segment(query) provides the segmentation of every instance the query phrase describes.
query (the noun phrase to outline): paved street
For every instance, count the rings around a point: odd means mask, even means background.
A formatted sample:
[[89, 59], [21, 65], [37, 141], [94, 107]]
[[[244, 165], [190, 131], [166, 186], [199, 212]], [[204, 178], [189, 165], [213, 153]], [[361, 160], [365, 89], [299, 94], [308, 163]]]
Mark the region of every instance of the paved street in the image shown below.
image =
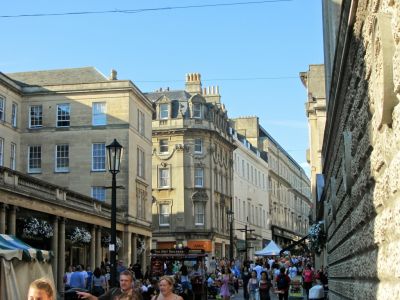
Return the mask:
[[[243, 288], [240, 288], [239, 291], [240, 292], [233, 297], [231, 297], [231, 299], [236, 300], [242, 300], [244, 299], [243, 294]], [[278, 299], [277, 295], [271, 292], [270, 294], [271, 298], [271, 300], [278, 300]]]

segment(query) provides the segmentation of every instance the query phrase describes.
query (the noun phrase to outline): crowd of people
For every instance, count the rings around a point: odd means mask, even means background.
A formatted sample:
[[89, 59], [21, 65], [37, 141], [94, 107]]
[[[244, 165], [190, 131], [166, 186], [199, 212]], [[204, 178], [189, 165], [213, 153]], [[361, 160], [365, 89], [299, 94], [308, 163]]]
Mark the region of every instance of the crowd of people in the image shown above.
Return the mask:
[[[271, 293], [277, 294], [280, 299], [288, 299], [290, 287], [297, 281], [301, 282], [304, 293], [304, 299], [310, 300], [325, 299], [327, 288], [327, 268], [316, 270], [312, 268], [312, 261], [305, 257], [288, 257], [281, 258], [264, 258], [243, 263], [238, 260], [234, 261], [212, 258], [206, 263], [199, 261], [193, 264], [186, 264], [182, 261], [168, 261], [164, 263], [162, 276], [157, 278], [152, 276], [149, 267], [144, 274], [139, 262], [127, 267], [122, 261], [118, 261], [117, 270], [117, 277], [118, 287], [110, 288], [110, 266], [106, 260], [92, 272], [90, 268], [85, 269], [80, 265], [74, 267], [70, 266], [64, 276], [64, 281], [66, 293], [72, 289], [82, 299], [157, 300], [194, 300], [203, 299], [205, 293], [208, 299], [213, 298], [217, 300], [228, 300], [238, 294], [239, 288], [243, 287], [243, 296], [245, 300], [271, 300]], [[32, 283], [28, 295], [29, 300], [41, 299], [48, 300], [55, 300], [54, 290], [48, 280], [43, 279]]]

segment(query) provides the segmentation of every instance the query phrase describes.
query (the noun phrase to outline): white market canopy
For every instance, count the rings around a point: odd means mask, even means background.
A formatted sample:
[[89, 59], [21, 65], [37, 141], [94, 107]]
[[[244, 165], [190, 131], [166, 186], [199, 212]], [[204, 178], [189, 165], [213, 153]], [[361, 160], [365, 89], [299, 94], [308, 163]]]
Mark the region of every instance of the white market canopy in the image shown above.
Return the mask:
[[279, 256], [282, 249], [272, 240], [271, 240], [269, 244], [263, 249], [259, 251], [256, 251], [255, 254], [257, 256]]

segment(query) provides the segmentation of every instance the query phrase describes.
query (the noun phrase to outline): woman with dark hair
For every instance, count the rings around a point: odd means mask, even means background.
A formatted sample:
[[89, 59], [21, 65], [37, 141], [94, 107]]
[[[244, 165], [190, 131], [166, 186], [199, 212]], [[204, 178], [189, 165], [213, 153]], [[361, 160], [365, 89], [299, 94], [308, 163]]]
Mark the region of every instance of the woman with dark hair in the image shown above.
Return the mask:
[[242, 271], [242, 275], [241, 273], [243, 284], [243, 291], [244, 299], [248, 300], [249, 298], [248, 284], [249, 280], [251, 277], [251, 273], [250, 273], [247, 265], [244, 265]]
[[107, 288], [107, 283], [106, 279], [104, 275], [102, 275], [100, 268], [96, 267], [93, 273], [91, 287], [92, 285], [92, 289], [91, 291], [92, 295], [97, 296], [104, 294]]

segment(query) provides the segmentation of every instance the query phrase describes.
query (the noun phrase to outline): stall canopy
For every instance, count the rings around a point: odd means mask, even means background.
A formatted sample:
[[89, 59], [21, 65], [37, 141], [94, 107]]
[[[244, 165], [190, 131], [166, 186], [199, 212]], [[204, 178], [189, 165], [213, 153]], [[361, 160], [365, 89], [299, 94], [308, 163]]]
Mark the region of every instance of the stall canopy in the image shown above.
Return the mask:
[[52, 270], [50, 262], [51, 254], [52, 252], [33, 248], [27, 244], [15, 237], [10, 235], [0, 234], [0, 299], [22, 299], [26, 298], [29, 285], [33, 280], [43, 277], [49, 278], [53, 282], [54, 282]]
[[257, 256], [279, 256], [282, 249], [273, 241], [270, 241], [268, 245], [263, 249], [259, 251], [256, 251], [255, 254]]

